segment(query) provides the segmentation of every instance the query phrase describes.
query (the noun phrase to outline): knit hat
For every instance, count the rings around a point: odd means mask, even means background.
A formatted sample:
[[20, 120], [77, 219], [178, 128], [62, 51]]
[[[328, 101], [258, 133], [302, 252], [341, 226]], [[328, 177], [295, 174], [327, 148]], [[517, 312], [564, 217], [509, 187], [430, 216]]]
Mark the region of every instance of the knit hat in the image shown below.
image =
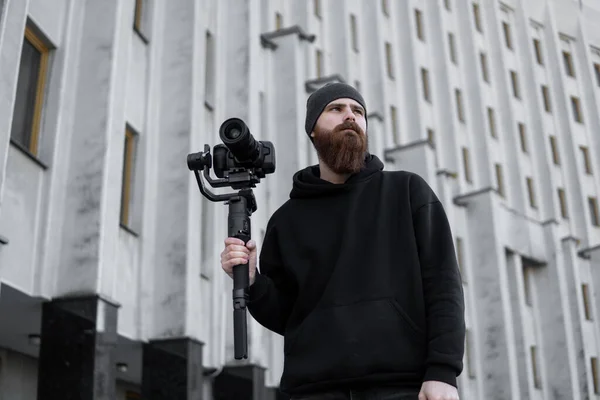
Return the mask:
[[319, 117], [327, 105], [334, 100], [341, 98], [350, 98], [358, 102], [365, 110], [365, 118], [366, 116], [366, 107], [365, 102], [361, 94], [356, 89], [349, 85], [344, 83], [331, 83], [322, 87], [310, 95], [307, 101], [307, 106], [305, 126], [305, 130], [311, 141], [314, 139], [310, 136]]

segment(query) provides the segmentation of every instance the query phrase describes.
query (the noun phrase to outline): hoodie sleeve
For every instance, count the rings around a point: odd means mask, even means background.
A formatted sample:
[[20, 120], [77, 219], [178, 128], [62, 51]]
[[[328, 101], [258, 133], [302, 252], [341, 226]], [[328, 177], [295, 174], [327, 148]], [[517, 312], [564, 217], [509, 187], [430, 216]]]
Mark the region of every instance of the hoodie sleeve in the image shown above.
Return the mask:
[[249, 292], [248, 310], [255, 320], [268, 329], [279, 334], [284, 335], [286, 325], [297, 294], [292, 281], [285, 271], [280, 255], [276, 231], [270, 220], [265, 236], [261, 251], [259, 264], [254, 284], [250, 286]]
[[465, 334], [464, 303], [463, 289], [450, 227], [444, 208], [426, 183], [420, 190], [431, 191], [429, 194], [421, 193], [420, 198], [429, 198], [430, 201], [419, 206], [413, 214], [415, 234], [419, 255], [426, 312], [428, 349], [427, 366], [423, 381], [441, 381], [457, 387], [457, 377], [462, 372]]

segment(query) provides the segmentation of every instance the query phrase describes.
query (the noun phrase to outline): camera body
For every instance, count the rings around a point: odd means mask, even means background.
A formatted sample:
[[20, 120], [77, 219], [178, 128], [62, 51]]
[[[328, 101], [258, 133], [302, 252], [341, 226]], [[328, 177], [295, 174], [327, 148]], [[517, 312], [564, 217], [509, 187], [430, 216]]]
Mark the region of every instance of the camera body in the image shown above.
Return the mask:
[[246, 124], [240, 118], [229, 118], [220, 127], [219, 134], [223, 144], [214, 145], [212, 161], [208, 152], [191, 154], [188, 157], [188, 167], [192, 170], [202, 170], [204, 166], [213, 167], [215, 174], [224, 186], [225, 182], [234, 189], [246, 189], [252, 187], [268, 174], [275, 173], [275, 149], [273, 143], [266, 141], [259, 141], [255, 140]]

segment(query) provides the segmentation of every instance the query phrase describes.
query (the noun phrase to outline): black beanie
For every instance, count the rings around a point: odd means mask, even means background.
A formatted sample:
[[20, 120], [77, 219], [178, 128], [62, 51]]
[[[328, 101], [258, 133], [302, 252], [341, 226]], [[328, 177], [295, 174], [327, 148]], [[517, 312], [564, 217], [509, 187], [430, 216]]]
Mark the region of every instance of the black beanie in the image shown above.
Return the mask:
[[366, 107], [365, 102], [361, 94], [356, 89], [349, 85], [344, 83], [331, 83], [322, 87], [310, 95], [307, 101], [307, 106], [305, 126], [305, 130], [311, 141], [314, 139], [310, 136], [319, 117], [326, 106], [334, 100], [342, 98], [349, 98], [358, 102], [365, 110], [365, 119], [366, 117]]

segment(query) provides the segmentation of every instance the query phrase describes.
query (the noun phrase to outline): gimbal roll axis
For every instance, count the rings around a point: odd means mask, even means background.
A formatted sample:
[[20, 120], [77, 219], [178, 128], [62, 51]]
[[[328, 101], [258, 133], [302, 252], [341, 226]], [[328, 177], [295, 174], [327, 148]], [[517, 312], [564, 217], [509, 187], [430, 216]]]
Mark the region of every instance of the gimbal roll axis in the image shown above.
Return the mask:
[[[251, 134], [246, 124], [240, 118], [230, 118], [221, 125], [219, 132], [220, 137], [224, 144], [219, 144], [214, 147], [212, 160], [210, 153], [210, 146], [205, 143], [203, 152], [188, 154], [187, 159], [188, 168], [194, 172], [200, 191], [204, 197], [214, 202], [225, 202], [228, 206], [228, 237], [235, 237], [242, 240], [246, 243], [251, 239], [251, 216], [257, 209], [256, 199], [252, 190], [266, 175], [275, 172], [275, 150], [273, 144], [267, 141], [256, 141]], [[248, 357], [247, 332], [247, 318], [246, 311], [248, 298], [249, 274], [249, 264], [233, 266], [233, 282], [234, 334], [234, 356], [237, 360]], [[203, 176], [213, 188], [230, 187], [239, 192], [218, 195], [213, 193], [205, 187], [198, 170], [203, 170]], [[220, 179], [214, 179], [210, 177], [210, 168], [214, 166], [215, 175]]]

